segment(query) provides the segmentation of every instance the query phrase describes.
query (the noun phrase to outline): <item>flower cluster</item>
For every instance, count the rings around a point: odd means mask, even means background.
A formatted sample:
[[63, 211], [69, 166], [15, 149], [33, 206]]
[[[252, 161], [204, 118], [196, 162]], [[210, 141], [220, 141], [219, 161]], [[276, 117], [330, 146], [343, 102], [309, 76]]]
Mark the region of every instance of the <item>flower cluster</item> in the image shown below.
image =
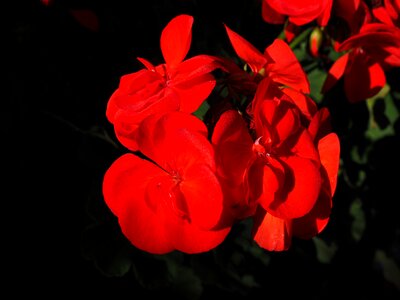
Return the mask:
[[[123, 155], [112, 164], [104, 176], [103, 193], [107, 205], [118, 218], [121, 230], [134, 246], [150, 253], [161, 254], [176, 250], [188, 253], [197, 253], [211, 250], [223, 242], [234, 224], [246, 219], [252, 219], [252, 237], [259, 246], [270, 251], [281, 251], [289, 248], [293, 237], [308, 239], [314, 237], [324, 229], [329, 220], [339, 167], [340, 145], [337, 135], [332, 130], [328, 108], [319, 108], [310, 95], [310, 86], [306, 74], [288, 44], [283, 39], [276, 39], [262, 52], [225, 24], [226, 33], [238, 57], [245, 63], [244, 67], [231, 58], [202, 55], [186, 58], [191, 45], [193, 16], [179, 15], [170, 21], [161, 33], [161, 48], [165, 63], [156, 66], [142, 58], [137, 58], [145, 65], [142, 70], [122, 76], [118, 87], [109, 100], [106, 113], [108, 120], [113, 124], [118, 141], [131, 152]], [[263, 5], [263, 15], [266, 21], [283, 22], [288, 17], [290, 22], [298, 26], [315, 19], [320, 24], [326, 24], [333, 1], [316, 1], [309, 13], [299, 9], [296, 1], [264, 1]], [[365, 36], [378, 25], [362, 28], [359, 34], [348, 39], [340, 45], [341, 49], [354, 49], [338, 62], [343, 66], [345, 60], [354, 62], [347, 68], [359, 66], [367, 54], [378, 55], [376, 51], [359, 50]], [[220, 94], [203, 117], [198, 117], [195, 113], [217, 89]], [[377, 37], [389, 35], [392, 31], [377, 28]], [[351, 76], [351, 71], [346, 71], [346, 76]]]

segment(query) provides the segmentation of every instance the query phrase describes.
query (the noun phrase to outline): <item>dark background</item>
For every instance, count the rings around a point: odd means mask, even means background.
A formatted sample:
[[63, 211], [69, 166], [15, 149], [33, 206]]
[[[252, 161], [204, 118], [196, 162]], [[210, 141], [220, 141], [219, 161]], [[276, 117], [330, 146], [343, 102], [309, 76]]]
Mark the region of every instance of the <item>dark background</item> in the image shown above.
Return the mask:
[[[137, 1], [53, 1], [47, 5], [37, 1], [9, 3], [3, 14], [6, 24], [4, 65], [6, 78], [2, 100], [1, 123], [4, 181], [3, 224], [6, 275], [14, 284], [13, 292], [55, 296], [74, 295], [102, 296], [109, 292], [116, 299], [127, 297], [144, 298], [149, 296], [172, 295], [178, 298], [206, 299], [210, 296], [228, 296], [236, 300], [251, 296], [272, 297], [294, 295], [311, 299], [334, 299], [345, 296], [364, 297], [374, 294], [381, 299], [399, 299], [400, 230], [398, 212], [399, 122], [393, 122], [394, 134], [372, 142], [364, 136], [371, 117], [366, 104], [349, 105], [340, 86], [327, 95], [320, 104], [331, 107], [334, 128], [342, 144], [342, 168], [330, 223], [320, 238], [324, 244], [319, 246], [312, 241], [294, 240], [292, 248], [285, 253], [266, 253], [244, 238], [245, 225], [239, 224], [225, 242], [212, 252], [193, 256], [174, 254], [158, 257], [142, 253], [129, 244], [120, 233], [116, 220], [104, 204], [101, 193], [102, 176], [113, 161], [126, 150], [116, 142], [112, 127], [105, 118], [106, 104], [113, 91], [117, 88], [120, 76], [137, 71], [142, 67], [136, 60], [137, 56], [146, 58], [156, 65], [163, 62], [159, 45], [161, 30], [175, 16], [183, 12], [195, 16], [192, 44], [188, 57], [198, 54], [233, 55], [222, 25], [227, 24], [262, 50], [280, 33], [282, 27], [269, 25], [262, 21], [260, 1], [213, 1], [209, 0]], [[89, 28], [93, 24], [76, 19], [70, 11], [86, 8], [97, 17], [98, 28]], [[398, 93], [398, 69], [387, 72], [392, 91]], [[376, 105], [373, 112], [378, 114], [386, 109]], [[390, 122], [383, 117], [381, 124]]]

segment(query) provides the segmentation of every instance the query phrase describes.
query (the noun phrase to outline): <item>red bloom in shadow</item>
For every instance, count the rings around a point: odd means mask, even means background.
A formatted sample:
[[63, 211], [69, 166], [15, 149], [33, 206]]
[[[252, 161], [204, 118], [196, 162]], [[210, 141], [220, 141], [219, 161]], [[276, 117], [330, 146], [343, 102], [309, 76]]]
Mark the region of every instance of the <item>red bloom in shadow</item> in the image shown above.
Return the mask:
[[161, 36], [161, 48], [165, 63], [154, 67], [150, 62], [142, 58], [138, 58], [147, 68], [137, 72], [122, 76], [118, 88], [109, 99], [106, 114], [108, 119], [114, 126], [117, 137], [122, 144], [134, 152], [138, 149], [136, 138], [137, 130], [143, 119], [154, 113], [170, 111], [181, 111], [190, 113], [194, 112], [209, 95], [215, 86], [215, 78], [210, 74], [217, 66], [214, 56], [200, 55], [184, 60], [191, 45], [193, 17], [186, 15], [180, 15], [171, 20], [164, 29]]
[[339, 79], [343, 77], [344, 81], [344, 90], [350, 102], [357, 102], [371, 97], [377, 94], [386, 83], [385, 70], [392, 67], [396, 67], [400, 66], [400, 31], [398, 28], [384, 24], [367, 24], [362, 27], [359, 33], [349, 38], [342, 43], [338, 50], [348, 52], [335, 61], [330, 70], [327, 78], [321, 91], [326, 92], [334, 86]]
[[122, 230], [126, 237], [137, 247], [148, 252], [160, 254], [176, 250], [188, 253], [197, 253], [207, 251], [215, 247], [223, 241], [231, 227], [216, 230], [216, 225], [220, 222], [223, 206], [223, 197], [220, 184], [215, 174], [216, 170], [213, 149], [206, 136], [207, 130], [204, 124], [194, 116], [179, 112], [172, 112], [165, 114], [151, 116], [141, 123], [137, 135], [138, 148], [148, 159], [144, 159], [132, 154], [125, 154], [114, 162], [105, 174], [103, 185], [103, 192], [105, 200], [112, 212], [117, 216]]

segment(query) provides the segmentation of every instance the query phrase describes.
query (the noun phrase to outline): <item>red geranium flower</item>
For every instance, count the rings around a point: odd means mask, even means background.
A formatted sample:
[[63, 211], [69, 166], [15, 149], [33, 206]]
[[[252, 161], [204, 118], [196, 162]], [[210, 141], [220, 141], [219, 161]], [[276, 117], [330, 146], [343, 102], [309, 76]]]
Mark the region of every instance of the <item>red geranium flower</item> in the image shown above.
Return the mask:
[[299, 26], [301, 26], [316, 20], [319, 25], [324, 26], [328, 23], [333, 0], [308, 0], [304, 1], [292, 0], [263, 0], [262, 5], [262, 16], [266, 22], [274, 24], [283, 24], [288, 17], [289, 22]]
[[161, 36], [161, 49], [166, 63], [156, 66], [142, 58], [138, 58], [147, 68], [134, 73], [122, 76], [118, 88], [109, 99], [106, 114], [108, 119], [114, 126], [117, 137], [122, 144], [134, 152], [138, 149], [136, 138], [137, 129], [142, 120], [153, 113], [172, 111], [194, 112], [209, 95], [215, 86], [215, 78], [209, 73], [217, 67], [214, 56], [200, 55], [184, 60], [191, 45], [193, 17], [186, 15], [180, 15], [171, 20], [164, 29]]
[[283, 40], [277, 39], [269, 46], [265, 50], [263, 54], [250, 43], [238, 34], [225, 25], [226, 30], [232, 45], [238, 56], [245, 61], [250, 68], [257, 80], [267, 77], [271, 77], [274, 81], [306, 93], [310, 93], [309, 81], [295, 55], [288, 45]]
[[241, 218], [255, 213], [254, 218], [253, 236], [256, 242], [265, 249], [280, 251], [288, 248], [293, 234], [299, 237], [308, 238], [315, 235], [323, 229], [329, 216], [338, 168], [340, 146], [336, 135], [330, 132], [327, 110], [316, 112], [315, 106], [306, 104], [314, 101], [298, 92], [284, 93], [271, 79], [264, 79], [260, 84], [250, 109], [253, 125], [249, 127], [238, 112], [231, 110], [224, 113], [217, 124], [213, 134], [213, 141], [219, 166], [217, 172], [224, 189], [229, 188], [225, 201], [232, 201], [225, 217], [227, 223], [233, 218]]
[[220, 221], [223, 207], [223, 197], [219, 182], [215, 174], [216, 170], [213, 148], [207, 138], [207, 130], [204, 124], [197, 118], [188, 114], [179, 112], [171, 112], [163, 115], [154, 115], [149, 117], [141, 123], [137, 133], [138, 148], [148, 159], [141, 158], [133, 154], [125, 154], [114, 162], [105, 174], [103, 185], [103, 192], [105, 200], [112, 212], [117, 216], [122, 230], [125, 235], [136, 247], [151, 253], [161, 254], [176, 250], [188, 253], [195, 253], [207, 251], [215, 247], [223, 241], [230, 229], [229, 227], [217, 230], [215, 228]]
[[350, 37], [341, 44], [338, 51], [349, 51], [334, 62], [330, 70], [322, 90], [324, 92], [328, 91], [342, 76], [344, 79], [344, 90], [350, 102], [356, 102], [364, 100], [377, 94], [386, 83], [384, 70], [393, 67], [400, 66], [400, 31], [398, 28], [384, 24], [374, 24], [365, 24], [357, 35]]

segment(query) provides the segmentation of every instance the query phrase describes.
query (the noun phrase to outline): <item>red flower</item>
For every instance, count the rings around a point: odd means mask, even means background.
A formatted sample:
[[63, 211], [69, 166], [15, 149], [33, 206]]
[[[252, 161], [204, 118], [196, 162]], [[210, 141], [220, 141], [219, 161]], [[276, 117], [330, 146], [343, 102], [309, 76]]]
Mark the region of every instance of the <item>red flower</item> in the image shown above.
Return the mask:
[[166, 63], [156, 66], [142, 58], [138, 58], [147, 68], [134, 73], [122, 76], [118, 88], [109, 99], [106, 114], [108, 119], [114, 126], [117, 137], [123, 145], [133, 151], [138, 149], [136, 138], [137, 130], [143, 119], [154, 113], [170, 111], [181, 111], [190, 113], [194, 112], [209, 95], [215, 86], [215, 78], [209, 73], [217, 67], [214, 57], [201, 55], [184, 60], [190, 47], [192, 35], [191, 29], [193, 22], [193, 17], [186, 15], [180, 15], [171, 20], [164, 29], [161, 36], [161, 49]]
[[197, 118], [188, 114], [177, 112], [173, 112], [161, 115], [154, 115], [149, 117], [141, 123], [137, 133], [137, 141], [139, 149], [148, 159], [144, 159], [132, 154], [125, 154], [114, 162], [105, 174], [103, 185], [103, 192], [106, 203], [114, 214], [118, 217], [119, 223], [123, 232], [133, 245], [147, 252], [161, 254], [176, 250], [188, 253], [195, 253], [207, 251], [215, 247], [223, 241], [230, 229], [229, 227], [218, 230], [214, 229], [220, 221], [223, 205], [223, 198], [221, 188], [215, 173], [216, 169], [213, 149], [207, 138], [207, 130], [204, 124]]
[[263, 0], [262, 5], [262, 15], [264, 20], [269, 23], [276, 24], [283, 24], [288, 17], [289, 22], [299, 26], [301, 26], [316, 20], [319, 25], [324, 26], [328, 23], [333, 0], [308, 0], [304, 1], [292, 0]]
[[225, 25], [226, 30], [233, 47], [239, 57], [245, 61], [251, 69], [254, 75], [260, 78], [265, 77], [269, 77], [280, 84], [289, 86], [305, 93], [309, 93], [310, 91], [309, 83], [307, 77], [293, 52], [290, 48], [284, 41], [277, 39], [269, 46], [265, 50], [263, 54], [245, 39]]
[[316, 106], [306, 104], [314, 101], [298, 92], [286, 93], [280, 89], [269, 79], [265, 79], [260, 83], [255, 97], [249, 110], [252, 114], [253, 122], [251, 131], [239, 113], [232, 110], [224, 113], [215, 127], [213, 138], [218, 165], [217, 173], [224, 189], [230, 188], [225, 201], [231, 201], [229, 213], [225, 220], [232, 218], [241, 218], [255, 213], [254, 218], [253, 237], [260, 246], [268, 250], [282, 251], [289, 247], [292, 235], [304, 238], [314, 236], [323, 229], [327, 222], [331, 206], [331, 198], [335, 188], [339, 157], [339, 143], [336, 135], [330, 132], [327, 110], [316, 111]]
[[342, 77], [344, 77], [344, 86], [345, 92], [350, 102], [355, 102], [364, 100], [377, 94], [386, 82], [384, 70], [391, 67], [400, 66], [400, 29], [384, 24], [366, 24], [361, 28], [360, 33], [349, 38], [340, 45], [339, 51], [349, 51], [334, 62], [330, 70], [322, 90], [326, 92]]
[[384, 0], [384, 1], [383, 5], [379, 5], [375, 7], [372, 8], [372, 12], [375, 17], [380, 21], [388, 25], [400, 27], [400, 0]]

